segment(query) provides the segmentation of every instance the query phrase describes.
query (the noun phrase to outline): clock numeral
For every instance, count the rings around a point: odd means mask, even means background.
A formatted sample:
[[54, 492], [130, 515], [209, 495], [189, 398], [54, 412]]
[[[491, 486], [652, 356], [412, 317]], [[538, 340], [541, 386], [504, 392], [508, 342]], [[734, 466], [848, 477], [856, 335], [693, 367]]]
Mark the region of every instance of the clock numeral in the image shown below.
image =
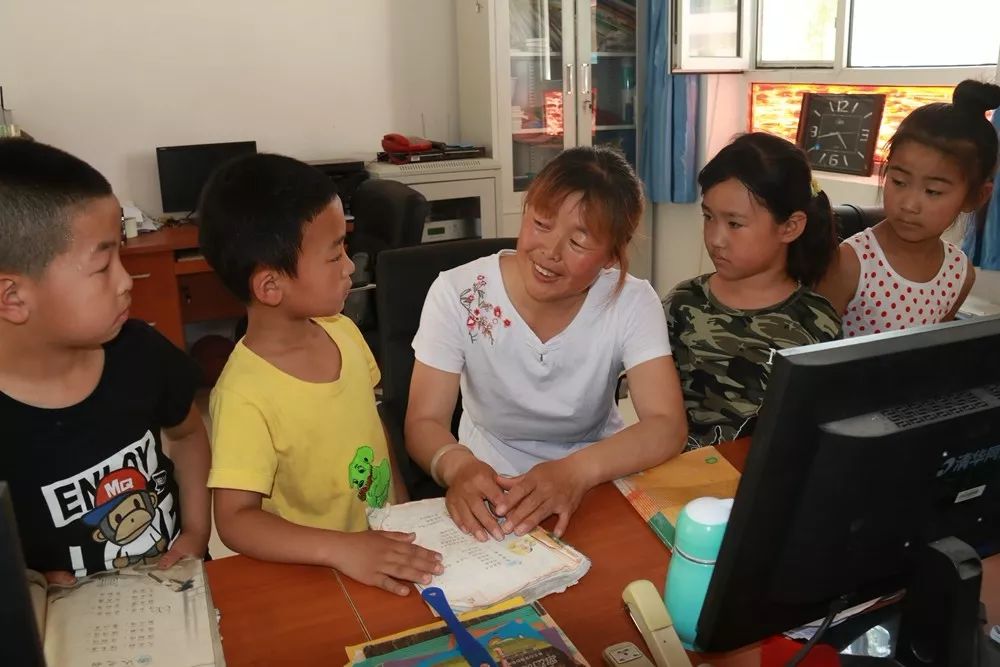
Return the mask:
[[836, 112], [847, 112], [850, 102], [849, 100], [838, 100], [837, 105]]
[[828, 161], [829, 166], [840, 166], [839, 157], [842, 157], [835, 154], [830, 154]]
[[813, 125], [809, 127], [809, 136], [815, 139], [818, 135], [818, 126]]
[[865, 142], [869, 140], [870, 136], [869, 129], [865, 128], [863, 128], [860, 132], [860, 140]]

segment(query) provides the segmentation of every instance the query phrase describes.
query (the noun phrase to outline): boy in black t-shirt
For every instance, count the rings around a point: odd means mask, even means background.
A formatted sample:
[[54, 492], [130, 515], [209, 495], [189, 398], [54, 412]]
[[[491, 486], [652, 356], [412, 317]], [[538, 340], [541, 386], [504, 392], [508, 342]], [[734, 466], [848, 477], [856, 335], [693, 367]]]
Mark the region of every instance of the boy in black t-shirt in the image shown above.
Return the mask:
[[20, 139], [0, 139], [0, 480], [8, 480], [28, 567], [46, 572], [51, 581], [70, 584], [75, 576], [157, 560], [165, 568], [184, 555], [204, 556], [210, 529], [207, 477], [211, 452], [198, 410], [191, 404], [199, 373], [191, 360], [145, 323], [128, 319], [132, 279], [119, 261], [121, 209], [106, 179], [85, 162], [52, 147]]

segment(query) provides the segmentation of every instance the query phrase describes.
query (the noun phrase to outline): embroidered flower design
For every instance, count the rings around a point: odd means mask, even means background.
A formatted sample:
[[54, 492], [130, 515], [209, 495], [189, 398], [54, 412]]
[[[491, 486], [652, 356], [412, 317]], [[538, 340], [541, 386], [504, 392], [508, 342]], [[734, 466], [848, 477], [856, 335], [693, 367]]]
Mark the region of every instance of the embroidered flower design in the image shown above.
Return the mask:
[[488, 302], [485, 289], [487, 282], [486, 277], [480, 273], [471, 287], [462, 291], [459, 296], [459, 301], [469, 314], [466, 323], [470, 340], [475, 343], [480, 335], [489, 340], [490, 344], [495, 344], [494, 329], [500, 326], [508, 329], [511, 325], [511, 320], [503, 317], [502, 307]]

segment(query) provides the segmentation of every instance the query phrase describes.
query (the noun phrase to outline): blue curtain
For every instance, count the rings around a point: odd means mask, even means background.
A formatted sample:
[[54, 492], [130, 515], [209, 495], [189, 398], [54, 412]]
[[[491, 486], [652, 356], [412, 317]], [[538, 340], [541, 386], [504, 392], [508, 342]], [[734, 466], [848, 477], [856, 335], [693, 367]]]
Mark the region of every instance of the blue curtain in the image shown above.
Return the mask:
[[[974, 265], [989, 270], [1000, 270], [1000, 185], [994, 177], [994, 187], [990, 201], [986, 210], [985, 220], [976, 220], [976, 224], [971, 225], [967, 231], [963, 244], [963, 251], [967, 254]], [[993, 112], [992, 123], [1000, 132], [1000, 107]]]
[[648, 20], [644, 36], [647, 61], [646, 65], [639, 162], [639, 171], [651, 200], [656, 203], [689, 203], [697, 200], [697, 126], [700, 79], [699, 75], [672, 75], [670, 67], [669, 38], [670, 1], [664, 0], [644, 0], [647, 4]]

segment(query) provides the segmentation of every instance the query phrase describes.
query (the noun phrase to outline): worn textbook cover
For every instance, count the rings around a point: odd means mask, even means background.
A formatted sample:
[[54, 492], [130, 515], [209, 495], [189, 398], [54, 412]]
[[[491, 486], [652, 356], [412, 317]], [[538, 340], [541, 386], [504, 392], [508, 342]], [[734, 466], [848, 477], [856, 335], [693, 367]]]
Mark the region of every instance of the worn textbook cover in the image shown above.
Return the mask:
[[672, 550], [677, 519], [683, 507], [690, 501], [701, 497], [734, 498], [741, 474], [713, 447], [707, 446], [687, 452], [656, 467], [616, 480], [617, 487], [662, 541]]
[[[369, 510], [369, 524], [374, 529], [416, 533], [415, 544], [441, 553], [445, 572], [434, 577], [429, 586], [441, 587], [454, 611], [460, 612], [486, 607], [518, 595], [530, 602], [552, 593], [559, 592], [576, 583], [590, 569], [590, 560], [578, 551], [539, 527], [524, 536], [508, 535], [501, 542], [491, 539], [481, 543], [458, 528], [446, 511], [444, 498], [436, 498]], [[418, 584], [418, 591], [426, 587]]]
[[[518, 667], [532, 665], [544, 665], [548, 667], [565, 667], [588, 666], [587, 662], [538, 602], [528, 605], [516, 601], [461, 615], [459, 620], [490, 653], [497, 664]], [[353, 667], [422, 667], [465, 666], [466, 662], [458, 649], [453, 635], [443, 623], [438, 622], [345, 649]]]
[[205, 578], [203, 561], [194, 559], [183, 559], [169, 569], [160, 570], [154, 565], [136, 566], [122, 570], [103, 572], [79, 579], [72, 587], [49, 585], [41, 574], [28, 571], [29, 588], [47, 663], [51, 667], [106, 667], [132, 665], [184, 667], [221, 667], [225, 665], [218, 629], [217, 616]]

